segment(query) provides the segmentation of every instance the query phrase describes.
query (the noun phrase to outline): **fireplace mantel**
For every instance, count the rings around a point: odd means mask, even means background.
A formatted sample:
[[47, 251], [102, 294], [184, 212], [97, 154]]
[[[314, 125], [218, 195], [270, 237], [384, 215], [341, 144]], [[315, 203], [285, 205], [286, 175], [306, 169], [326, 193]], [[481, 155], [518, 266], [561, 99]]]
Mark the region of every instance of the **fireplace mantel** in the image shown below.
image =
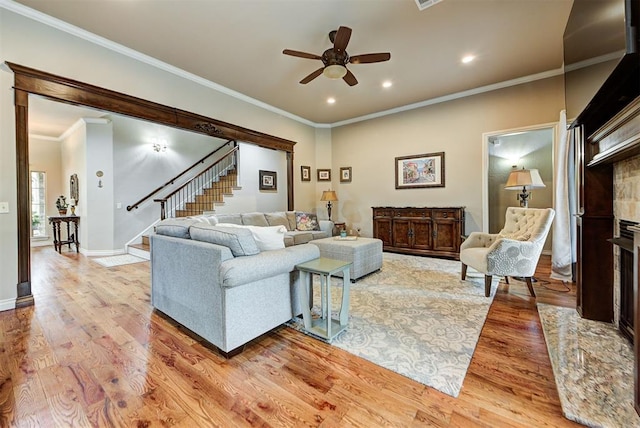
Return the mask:
[[614, 163], [634, 156], [640, 154], [640, 96], [636, 99], [604, 125], [590, 136], [586, 139], [595, 151], [592, 159], [587, 166], [590, 167], [605, 163]]

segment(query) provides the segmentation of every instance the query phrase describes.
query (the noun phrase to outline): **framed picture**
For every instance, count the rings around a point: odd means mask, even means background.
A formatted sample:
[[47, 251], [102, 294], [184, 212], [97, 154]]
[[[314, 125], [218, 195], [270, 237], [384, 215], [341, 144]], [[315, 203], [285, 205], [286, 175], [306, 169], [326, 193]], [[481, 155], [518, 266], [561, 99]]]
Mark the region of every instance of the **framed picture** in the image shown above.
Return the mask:
[[445, 187], [445, 170], [444, 166], [445, 156], [444, 152], [432, 153], [398, 157], [395, 158], [395, 189], [401, 189], [418, 188], [441, 187]]
[[309, 166], [301, 166], [301, 181], [311, 181], [311, 167]]
[[320, 181], [331, 181], [331, 170], [329, 169], [318, 169], [317, 172], [317, 180]]
[[259, 170], [259, 190], [277, 190], [277, 173], [273, 171], [269, 171]]
[[340, 182], [344, 183], [351, 182], [352, 178], [352, 168], [350, 167], [341, 167], [340, 170]]

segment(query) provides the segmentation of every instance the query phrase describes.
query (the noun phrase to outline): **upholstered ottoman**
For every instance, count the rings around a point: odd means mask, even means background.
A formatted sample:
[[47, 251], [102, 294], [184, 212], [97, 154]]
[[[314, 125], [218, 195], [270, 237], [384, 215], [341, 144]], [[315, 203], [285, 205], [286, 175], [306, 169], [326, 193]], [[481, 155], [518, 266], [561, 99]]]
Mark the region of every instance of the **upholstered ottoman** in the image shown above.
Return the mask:
[[[382, 267], [382, 240], [376, 239], [359, 237], [355, 240], [339, 240], [334, 237], [330, 237], [311, 241], [308, 243], [318, 246], [322, 257], [351, 262], [350, 273], [351, 280], [354, 281], [366, 275], [378, 270]], [[341, 276], [340, 273], [335, 276]]]

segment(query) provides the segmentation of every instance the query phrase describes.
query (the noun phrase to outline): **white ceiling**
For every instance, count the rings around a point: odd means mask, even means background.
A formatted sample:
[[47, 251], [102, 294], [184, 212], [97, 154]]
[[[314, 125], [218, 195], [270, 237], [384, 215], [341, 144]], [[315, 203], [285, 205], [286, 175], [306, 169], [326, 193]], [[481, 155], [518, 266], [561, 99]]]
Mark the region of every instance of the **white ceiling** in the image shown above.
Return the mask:
[[[18, 0], [19, 3], [159, 60], [315, 124], [335, 124], [417, 103], [424, 104], [491, 85], [501, 85], [512, 80], [525, 81], [543, 76], [558, 74], [562, 68], [562, 37], [573, 0], [444, 0], [420, 12], [414, 0], [123, 0]], [[390, 51], [391, 58], [389, 62], [348, 66], [360, 83], [352, 88], [341, 80], [330, 80], [322, 75], [304, 86], [297, 82], [322, 65], [321, 61], [282, 55], [283, 48], [319, 54], [331, 46], [327, 33], [341, 26], [349, 26], [353, 31], [347, 50], [350, 55]], [[461, 64], [461, 56], [475, 54], [476, 60], [470, 64]], [[384, 90], [380, 84], [389, 79], [394, 85]], [[335, 105], [326, 104], [327, 97], [335, 97]]]

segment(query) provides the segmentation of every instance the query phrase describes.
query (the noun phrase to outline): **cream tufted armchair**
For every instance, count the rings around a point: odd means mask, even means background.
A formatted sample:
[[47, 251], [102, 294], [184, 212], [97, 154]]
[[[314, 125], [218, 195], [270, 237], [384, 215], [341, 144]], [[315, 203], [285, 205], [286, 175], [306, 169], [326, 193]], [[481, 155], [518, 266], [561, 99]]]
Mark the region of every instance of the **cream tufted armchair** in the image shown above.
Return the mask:
[[492, 275], [504, 276], [508, 280], [509, 276], [524, 277], [531, 295], [535, 297], [532, 280], [545, 240], [550, 229], [555, 213], [551, 208], [543, 209], [508, 207], [506, 213], [505, 227], [498, 234], [491, 234], [479, 232], [472, 232], [462, 244], [460, 248], [460, 260], [462, 264], [461, 278], [465, 281], [468, 265], [480, 272], [485, 274], [485, 296], [489, 297], [491, 289]]

